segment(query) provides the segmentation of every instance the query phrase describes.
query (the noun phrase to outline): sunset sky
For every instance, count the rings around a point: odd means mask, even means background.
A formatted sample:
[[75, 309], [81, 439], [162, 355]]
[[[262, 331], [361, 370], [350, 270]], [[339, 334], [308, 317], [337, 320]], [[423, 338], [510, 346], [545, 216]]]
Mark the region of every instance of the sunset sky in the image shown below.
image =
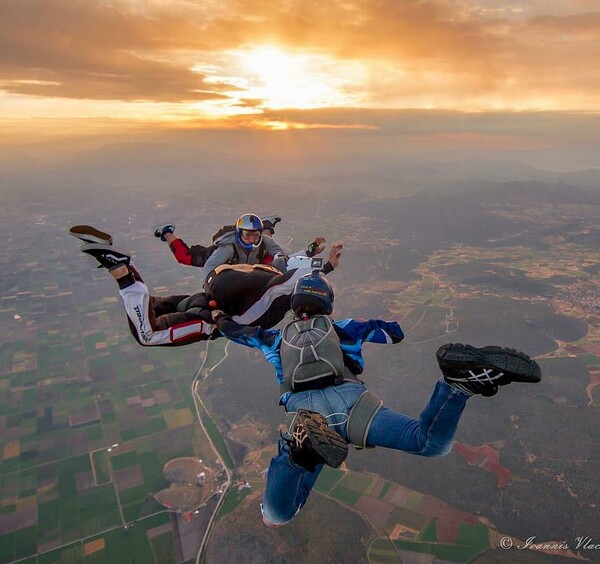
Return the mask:
[[[361, 110], [427, 109], [466, 112], [545, 112], [596, 113], [600, 112], [600, 0], [421, 0], [1, 0], [0, 7], [0, 122], [6, 132], [69, 131], [73, 128], [122, 126], [126, 124], [222, 128], [370, 128], [378, 126], [361, 117]], [[318, 108], [353, 110], [336, 114], [339, 118], [318, 120]]]

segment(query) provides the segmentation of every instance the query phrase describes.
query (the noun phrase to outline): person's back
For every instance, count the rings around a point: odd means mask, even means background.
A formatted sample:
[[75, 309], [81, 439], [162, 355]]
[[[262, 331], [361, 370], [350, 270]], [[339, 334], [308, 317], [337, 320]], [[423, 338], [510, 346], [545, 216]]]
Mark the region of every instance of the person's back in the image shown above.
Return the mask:
[[[328, 320], [332, 312], [333, 290], [325, 279], [314, 273], [299, 280], [292, 294], [291, 307], [296, 319], [279, 331], [239, 327], [217, 314], [215, 319], [219, 332], [239, 343], [260, 348], [275, 368], [282, 393], [280, 401], [286, 412], [296, 414], [288, 432], [280, 437], [277, 454], [271, 460], [261, 509], [264, 523], [271, 528], [281, 526], [292, 520], [305, 503], [324, 464], [336, 468], [346, 459], [349, 443], [359, 448], [376, 446], [390, 448], [425, 457], [443, 456], [451, 450], [455, 431], [468, 399], [473, 395], [494, 396], [499, 387], [515, 382], [540, 382], [541, 369], [530, 357], [515, 350], [494, 346], [478, 348], [460, 344], [446, 344], [439, 348], [436, 355], [443, 377], [438, 380], [427, 404], [418, 418], [413, 418], [385, 407], [381, 399], [367, 389], [357, 376], [362, 373], [363, 362], [361, 351], [363, 343], [393, 344], [401, 341], [404, 336], [398, 323], [376, 319], [366, 320], [350, 319], [332, 322], [339, 340], [323, 340], [330, 326], [317, 320]], [[337, 354], [340, 348], [343, 354], [343, 378], [339, 377]], [[295, 378], [305, 364], [309, 372]]]
[[282, 329], [282, 337], [280, 351], [284, 381], [281, 387], [283, 393], [343, 383], [345, 369], [343, 355], [339, 338], [330, 319], [327, 315], [316, 315], [306, 319], [294, 319]]
[[[331, 246], [325, 265], [320, 258], [318, 266], [312, 264], [312, 260], [305, 257], [308, 261], [298, 261], [294, 258], [289, 260], [283, 268], [283, 273], [272, 265], [221, 265], [207, 275], [205, 286], [207, 300], [213, 309], [222, 310], [228, 315], [235, 317], [237, 324], [270, 328], [282, 321], [289, 310], [291, 296], [299, 279], [310, 273], [312, 268], [319, 268], [323, 275], [327, 275], [337, 267], [343, 245], [340, 241]], [[288, 267], [293, 262], [295, 266]]]

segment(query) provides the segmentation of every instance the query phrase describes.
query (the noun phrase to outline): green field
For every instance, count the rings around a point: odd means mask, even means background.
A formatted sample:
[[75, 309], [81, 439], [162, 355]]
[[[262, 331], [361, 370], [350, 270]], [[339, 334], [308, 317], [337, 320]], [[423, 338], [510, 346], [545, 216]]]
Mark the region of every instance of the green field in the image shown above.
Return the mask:
[[369, 547], [368, 554], [369, 564], [402, 564], [402, 561], [395, 549], [393, 542], [387, 538], [384, 537], [376, 539]]
[[347, 488], [338, 484], [333, 489], [330, 493], [333, 498], [338, 500], [350, 506], [354, 506], [354, 505], [361, 497], [362, 493]]
[[232, 460], [223, 437], [221, 433], [212, 419], [206, 412], [202, 413], [201, 414], [202, 421], [207, 432], [220, 455], [224, 463], [229, 469], [233, 469], [235, 465]]
[[101, 450], [95, 451], [92, 454], [92, 461], [96, 478], [96, 484], [101, 485], [111, 481], [108, 456], [105, 448]]
[[401, 540], [397, 540], [393, 543], [398, 549], [430, 554], [441, 560], [452, 562], [467, 563], [478, 554], [487, 550], [479, 546], [474, 546], [454, 544], [422, 543]]
[[237, 488], [230, 488], [227, 493], [224, 501], [220, 509], [218, 514], [217, 519], [221, 518], [232, 511], [243, 502], [244, 499], [252, 492], [251, 488], [244, 488], [238, 492]]
[[367, 489], [376, 478], [372, 476], [365, 474], [354, 472], [347, 472], [344, 476], [340, 483], [340, 485], [344, 487], [357, 492], [362, 493]]
[[206, 357], [203, 366], [204, 372], [209, 371], [225, 358], [226, 354], [225, 350], [228, 344], [228, 341], [224, 339], [218, 339], [220, 340], [207, 341], [206, 350]]
[[316, 490], [322, 493], [329, 493], [332, 489], [344, 475], [344, 471], [330, 468], [331, 467], [324, 466], [315, 485]]
[[[170, 523], [170, 517], [168, 513], [163, 513], [143, 520], [130, 527], [126, 530], [121, 527], [112, 530], [95, 537], [88, 538], [83, 542], [77, 542], [63, 548], [54, 550], [30, 559], [26, 562], [41, 564], [77, 564], [83, 562], [97, 564], [112, 564], [118, 562], [128, 562], [143, 564], [155, 562], [158, 564], [175, 562], [174, 538], [171, 531], [149, 538], [147, 532], [156, 527]], [[96, 550], [91, 551], [95, 545]]]

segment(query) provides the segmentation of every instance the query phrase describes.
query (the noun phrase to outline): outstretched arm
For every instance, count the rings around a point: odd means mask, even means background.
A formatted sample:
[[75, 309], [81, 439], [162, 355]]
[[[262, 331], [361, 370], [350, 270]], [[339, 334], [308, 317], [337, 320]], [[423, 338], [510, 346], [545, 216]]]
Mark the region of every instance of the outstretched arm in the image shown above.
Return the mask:
[[235, 342], [249, 347], [262, 349], [271, 347], [277, 338], [280, 332], [276, 330], [265, 330], [258, 326], [252, 326], [239, 324], [221, 310], [213, 310], [212, 317], [219, 332], [229, 339]]
[[175, 257], [178, 262], [185, 265], [200, 267], [204, 266], [207, 256], [209, 252], [209, 248], [201, 245], [193, 245], [190, 247], [181, 239], [175, 237], [171, 234], [166, 234], [165, 238], [169, 244], [169, 246]]
[[353, 373], [358, 375], [363, 372], [364, 364], [364, 360], [362, 356], [362, 347], [365, 342], [388, 344], [392, 344], [400, 342], [404, 336], [402, 330], [397, 322], [389, 322], [376, 319], [368, 320], [345, 319], [334, 322], [334, 328], [340, 339], [340, 344], [344, 357], [344, 362], [347, 368]]
[[182, 240], [174, 235], [175, 224], [166, 224], [157, 228], [154, 232], [154, 236], [167, 243], [178, 262], [185, 265], [191, 266], [202, 267], [208, 257], [211, 253], [213, 247], [206, 247], [202, 245], [194, 245], [190, 247]]
[[396, 344], [403, 340], [404, 336], [403, 332], [398, 322], [392, 321], [385, 321], [378, 319], [363, 320], [359, 319], [344, 319], [333, 322], [336, 328], [336, 332], [344, 334], [349, 338], [355, 341], [384, 344]]

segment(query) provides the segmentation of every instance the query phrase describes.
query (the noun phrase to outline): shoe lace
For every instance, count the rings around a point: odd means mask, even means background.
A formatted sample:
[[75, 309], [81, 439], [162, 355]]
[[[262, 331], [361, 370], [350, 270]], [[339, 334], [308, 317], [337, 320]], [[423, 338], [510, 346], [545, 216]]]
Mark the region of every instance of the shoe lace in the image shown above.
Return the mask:
[[291, 434], [291, 441], [293, 442], [293, 446], [297, 449], [302, 449], [304, 443], [308, 436], [302, 424], [297, 424]]
[[483, 369], [483, 371], [479, 374], [474, 373], [472, 370], [469, 370], [470, 377], [467, 377], [467, 381], [473, 381], [481, 383], [485, 383], [494, 384], [496, 380], [503, 376], [504, 374], [503, 372], [499, 372], [495, 373], [492, 369]]
[[[290, 435], [286, 436], [280, 431], [280, 438], [285, 441], [288, 446], [295, 449], [302, 449], [305, 441], [308, 436], [304, 427], [301, 423], [297, 423]], [[330, 414], [324, 417], [327, 419], [339, 415], [345, 418], [341, 421], [336, 423], [328, 422], [328, 426], [331, 427], [342, 425], [347, 422], [348, 416], [346, 413], [341, 412]]]
[[302, 440], [298, 440], [300, 439], [297, 432], [295, 433], [289, 434], [289, 430], [287, 433], [283, 433], [280, 429], [279, 434], [281, 439], [287, 444], [290, 449], [294, 450], [298, 450], [301, 446]]

